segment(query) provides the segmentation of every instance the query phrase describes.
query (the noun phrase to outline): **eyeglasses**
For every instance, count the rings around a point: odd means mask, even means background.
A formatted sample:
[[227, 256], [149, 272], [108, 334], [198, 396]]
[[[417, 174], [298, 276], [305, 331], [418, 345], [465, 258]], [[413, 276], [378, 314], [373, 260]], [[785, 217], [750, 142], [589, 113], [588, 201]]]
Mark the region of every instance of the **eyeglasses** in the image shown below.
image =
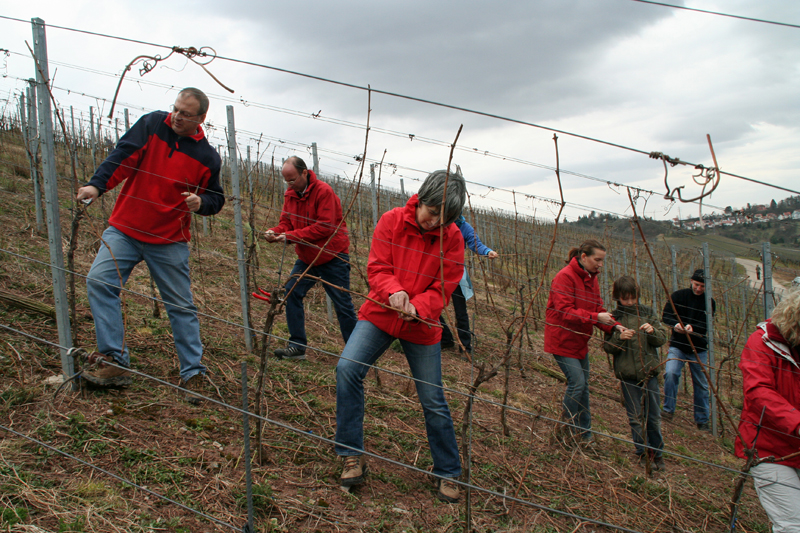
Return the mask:
[[188, 120], [197, 118], [203, 114], [190, 114], [183, 110], [178, 109], [175, 105], [171, 105], [169, 109], [172, 113], [181, 117]]

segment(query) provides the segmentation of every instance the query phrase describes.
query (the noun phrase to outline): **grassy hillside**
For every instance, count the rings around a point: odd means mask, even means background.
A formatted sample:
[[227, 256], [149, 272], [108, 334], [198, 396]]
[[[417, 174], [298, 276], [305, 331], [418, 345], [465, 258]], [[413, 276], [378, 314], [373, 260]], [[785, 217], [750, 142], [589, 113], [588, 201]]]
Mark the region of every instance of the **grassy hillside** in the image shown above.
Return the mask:
[[[554, 439], [564, 386], [552, 357], [542, 351], [543, 308], [550, 280], [566, 249], [583, 236], [570, 228], [558, 235], [559, 250], [547, 264], [547, 226], [533, 237], [514, 239], [515, 221], [505, 220], [496, 233], [506, 257], [496, 264], [474, 263], [477, 297], [470, 302], [477, 338], [473, 364], [446, 350], [443, 355], [443, 378], [473, 490], [468, 504], [449, 505], [435, 501], [422, 415], [403, 354], [390, 349], [366, 381], [366, 450], [393, 462], [370, 457], [371, 472], [365, 485], [351, 493], [341, 492], [337, 480], [342, 468], [329, 443], [335, 432], [335, 365], [343, 347], [337, 325], [327, 320], [323, 291], [317, 286], [306, 299], [309, 361], [267, 361], [263, 404], [266, 413], [261, 450], [255, 449], [255, 420], [250, 421], [257, 531], [382, 532], [600, 531], [606, 529], [556, 512], [567, 513], [639, 531], [728, 531], [728, 505], [742, 460], [732, 456], [733, 428], [724, 420], [717, 440], [695, 429], [688, 403], [692, 392], [682, 390], [676, 421], [662, 426], [668, 452], [666, 472], [647, 472], [635, 459], [617, 382], [595, 337], [591, 344], [593, 429], [597, 432], [598, 448], [589, 451]], [[176, 384], [178, 364], [165, 311], [154, 312], [148, 271], [141, 265], [130, 278], [124, 298], [133, 369], [142, 373], [128, 389], [56, 391], [49, 379], [60, 373], [55, 321], [0, 299], [0, 324], [6, 325], [0, 345], [0, 424], [20, 434], [0, 429], [0, 526], [7, 531], [184, 532], [241, 530], [246, 516], [241, 414], [210, 400], [197, 407], [185, 402], [174, 388], [146, 376]], [[200, 223], [194, 232], [191, 266], [205, 352], [213, 383], [206, 392], [215, 402], [241, 407], [240, 362], [248, 363], [249, 403], [253, 412], [260, 352], [246, 353], [243, 338], [231, 207], [227, 207], [203, 232]], [[0, 131], [0, 290], [52, 306], [47, 236], [35, 230], [31, 183], [17, 131]], [[83, 220], [75, 258], [77, 311], [73, 324], [76, 345], [92, 350], [95, 335], [82, 279], [90, 265], [112, 204], [92, 206]], [[544, 287], [509, 365], [477, 390], [474, 410], [467, 416], [467, 393], [478, 372], [498, 364], [506, 350], [507, 334], [521, 325], [520, 286], [527, 299], [541, 282]], [[255, 251], [253, 279], [267, 290], [280, 284], [281, 249], [261, 242]], [[767, 532], [769, 525], [748, 480], [738, 514], [737, 530]], [[363, 293], [367, 287], [356, 271], [364, 271], [370, 233], [353, 230], [353, 290]], [[741, 385], [731, 359], [719, 384], [732, 415], [741, 404]], [[264, 191], [256, 200], [257, 228], [268, 227], [278, 216], [267, 208], [273, 198]], [[62, 229], [67, 237], [73, 205], [68, 181], [60, 181]], [[271, 346], [281, 345], [287, 333], [284, 317], [278, 317]], [[266, 307], [254, 300], [252, 321], [258, 329], [265, 321]], [[172, 503], [109, 476], [109, 472], [171, 499]], [[350, 228], [369, 227], [367, 209], [363, 218], [349, 222]], [[215, 522], [176, 504], [182, 504], [233, 527]], [[514, 262], [516, 255], [537, 254], [528, 262]], [[293, 256], [290, 249], [283, 267], [284, 279]], [[59, 153], [59, 169], [63, 172], [64, 153]], [[107, 471], [95, 470], [78, 459]]]

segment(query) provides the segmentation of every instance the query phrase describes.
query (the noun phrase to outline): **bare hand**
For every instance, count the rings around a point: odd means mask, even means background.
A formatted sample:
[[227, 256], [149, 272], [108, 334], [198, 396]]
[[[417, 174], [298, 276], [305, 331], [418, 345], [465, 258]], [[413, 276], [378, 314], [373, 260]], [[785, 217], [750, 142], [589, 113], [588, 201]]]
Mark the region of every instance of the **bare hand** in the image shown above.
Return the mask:
[[281, 242], [285, 242], [286, 238], [285, 234], [277, 234], [271, 230], [267, 230], [264, 235], [265, 240], [270, 243]]
[[185, 199], [185, 201], [187, 208], [190, 212], [197, 212], [200, 208], [202, 204], [202, 200], [200, 196], [190, 192], [183, 192], [182, 195]]
[[597, 317], [597, 321], [602, 324], [608, 325], [612, 325], [616, 322], [615, 320], [610, 313], [606, 312], [602, 312], [604, 313], [599, 313]]
[[620, 339], [623, 340], [628, 340], [633, 338], [635, 334], [635, 330], [630, 329], [626, 328], [623, 328], [623, 330], [620, 335]]
[[95, 186], [88, 185], [78, 189], [77, 196], [77, 200], [82, 201], [87, 200], [89, 201], [84, 203], [88, 204], [95, 200], [99, 195], [99, 191]]
[[692, 332], [692, 326], [688, 324], [685, 328], [679, 323], [674, 326], [674, 328], [675, 332], [680, 333], [687, 333]]
[[487, 254], [487, 258], [488, 257], [491, 259], [497, 258], [500, 255], [495, 251], [491, 251]]
[[389, 305], [394, 308], [398, 309], [410, 314], [411, 316], [400, 314], [401, 319], [407, 321], [411, 321], [415, 320], [416, 310], [413, 304], [411, 304], [408, 294], [404, 291], [399, 291], [389, 296]]
[[647, 323], [643, 324], [639, 327], [639, 330], [644, 330], [647, 334], [651, 334], [654, 332], [654, 328], [651, 324]]
[[410, 314], [406, 315], [401, 315], [401, 319], [405, 321], [410, 322], [414, 321], [418, 319], [416, 309], [414, 305], [409, 302], [405, 311]]

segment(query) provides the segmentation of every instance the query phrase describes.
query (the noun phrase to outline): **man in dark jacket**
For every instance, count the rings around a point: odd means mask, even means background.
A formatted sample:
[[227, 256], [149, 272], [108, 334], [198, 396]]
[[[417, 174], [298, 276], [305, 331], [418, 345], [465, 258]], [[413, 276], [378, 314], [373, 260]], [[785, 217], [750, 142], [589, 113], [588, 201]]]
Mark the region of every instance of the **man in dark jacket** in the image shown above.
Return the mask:
[[[703, 368], [707, 366], [708, 355], [707, 348], [707, 315], [705, 293], [705, 281], [703, 269], [698, 269], [692, 275], [690, 288], [678, 290], [671, 295], [671, 299], [675, 306], [675, 311], [669, 301], [665, 306], [662, 318], [663, 323], [673, 329], [671, 336], [664, 376], [664, 403], [662, 418], [669, 421], [674, 417], [678, 385], [685, 362], [689, 362], [693, 385], [694, 411], [694, 419], [698, 429], [709, 431], [709, 387]], [[712, 298], [712, 317], [715, 312], [715, 302]], [[698, 351], [696, 356], [691, 344]]]
[[[124, 182], [102, 239], [102, 245], [87, 276], [87, 291], [96, 329], [99, 369], [83, 373], [81, 377], [100, 386], [122, 386], [131, 383], [130, 374], [121, 367], [129, 367], [129, 354], [125, 338], [120, 296], [121, 288], [137, 263], [145, 261], [165, 303], [179, 360], [182, 386], [190, 390], [198, 388], [207, 368], [201, 364], [202, 350], [197, 314], [190, 287], [189, 260], [190, 221], [192, 213], [207, 216], [217, 214], [225, 203], [219, 180], [221, 158], [207, 141], [201, 126], [206, 117], [209, 101], [203, 91], [187, 87], [179, 93], [170, 113], [158, 111], [145, 115], [122, 137], [114, 150], [98, 168], [88, 184], [78, 190], [77, 199], [88, 203], [107, 191]], [[187, 393], [188, 402], [200, 403], [199, 397]], [[117, 364], [112, 367], [102, 362]]]
[[265, 238], [268, 242], [294, 242], [298, 259], [285, 286], [288, 296], [286, 300], [286, 316], [290, 337], [288, 347], [275, 350], [275, 355], [281, 359], [305, 360], [306, 338], [303, 298], [316, 283], [315, 279], [305, 277], [298, 282], [299, 276], [311, 266], [307, 274], [325, 280], [324, 288], [334, 305], [343, 338], [346, 344], [357, 321], [349, 290], [350, 284], [349, 241], [346, 224], [343, 219], [341, 202], [329, 184], [318, 179], [314, 172], [308, 169], [304, 161], [293, 155], [283, 164], [282, 175], [288, 186], [285, 196], [279, 225], [266, 231]]

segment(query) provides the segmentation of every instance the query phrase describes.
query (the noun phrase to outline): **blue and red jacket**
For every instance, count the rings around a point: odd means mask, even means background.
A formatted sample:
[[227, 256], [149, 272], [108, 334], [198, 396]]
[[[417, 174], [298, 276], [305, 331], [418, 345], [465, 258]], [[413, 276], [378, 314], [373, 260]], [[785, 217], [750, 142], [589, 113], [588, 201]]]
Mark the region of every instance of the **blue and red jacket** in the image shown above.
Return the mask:
[[177, 135], [171, 126], [171, 114], [159, 111], [142, 116], [122, 138], [109, 156], [98, 168], [88, 184], [97, 188], [101, 194], [124, 182], [108, 223], [123, 233], [142, 242], [161, 244], [190, 241], [191, 212], [186, 208], [184, 192], [196, 193], [202, 201], [198, 214], [207, 216], [217, 214], [222, 208], [225, 201], [219, 179], [221, 159], [208, 142], [200, 125], [195, 135], [185, 137]]

